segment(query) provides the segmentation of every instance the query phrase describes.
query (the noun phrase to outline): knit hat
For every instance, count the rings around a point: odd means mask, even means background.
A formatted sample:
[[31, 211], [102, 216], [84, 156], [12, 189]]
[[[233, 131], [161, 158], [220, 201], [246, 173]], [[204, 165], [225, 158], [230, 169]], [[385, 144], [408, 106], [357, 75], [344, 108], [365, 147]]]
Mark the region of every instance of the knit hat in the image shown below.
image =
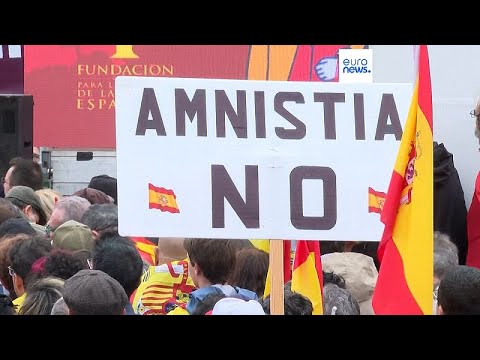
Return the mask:
[[20, 208], [25, 208], [25, 206], [30, 205], [36, 210], [40, 217], [39, 224], [46, 224], [46, 216], [45, 212], [42, 207], [41, 202], [38, 196], [32, 188], [25, 186], [15, 186], [6, 194], [5, 199], [9, 200], [16, 206]]
[[118, 281], [107, 274], [99, 270], [81, 270], [65, 281], [63, 295], [64, 302], [73, 313], [81, 315], [121, 315], [128, 301], [125, 291]]
[[114, 199], [114, 203], [117, 204], [117, 179], [106, 175], [100, 175], [92, 178], [89, 183], [88, 188], [96, 189], [101, 191], [110, 196]]
[[256, 300], [252, 300], [246, 301], [242, 299], [230, 297], [228, 297], [220, 300], [216, 303], [210, 315], [265, 315], [264, 311], [261, 304]]
[[70, 220], [59, 226], [54, 232], [53, 235], [52, 247], [57, 248], [73, 251], [82, 250], [86, 250], [93, 251], [94, 245], [94, 241], [92, 233], [90, 228], [86, 225], [80, 223], [74, 220]]
[[106, 204], [113, 203], [114, 199], [110, 196], [99, 190], [91, 188], [85, 188], [75, 192], [75, 193], [72, 195], [77, 196], [84, 198], [89, 201], [92, 205], [95, 204]]
[[26, 219], [22, 218], [12, 218], [7, 220], [0, 225], [0, 238], [6, 235], [26, 234], [29, 235], [36, 235], [36, 232]]

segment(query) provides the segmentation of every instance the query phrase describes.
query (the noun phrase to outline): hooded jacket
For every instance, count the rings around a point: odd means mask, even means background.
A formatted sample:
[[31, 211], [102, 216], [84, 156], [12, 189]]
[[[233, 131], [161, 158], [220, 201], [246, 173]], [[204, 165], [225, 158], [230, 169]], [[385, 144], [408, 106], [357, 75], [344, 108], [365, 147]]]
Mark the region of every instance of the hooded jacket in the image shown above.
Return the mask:
[[348, 252], [337, 252], [324, 255], [321, 258], [323, 271], [330, 272], [340, 276], [345, 280], [346, 290], [350, 292], [359, 303], [361, 315], [374, 315], [372, 304], [372, 297], [378, 276], [378, 272], [375, 266], [373, 259], [369, 256], [360, 253]]
[[454, 165], [453, 155], [447, 151], [444, 145], [434, 142], [434, 230], [447, 234], [456, 245], [458, 249], [459, 261], [459, 265], [465, 265], [468, 247], [467, 232], [467, 212], [463, 190], [458, 173]]

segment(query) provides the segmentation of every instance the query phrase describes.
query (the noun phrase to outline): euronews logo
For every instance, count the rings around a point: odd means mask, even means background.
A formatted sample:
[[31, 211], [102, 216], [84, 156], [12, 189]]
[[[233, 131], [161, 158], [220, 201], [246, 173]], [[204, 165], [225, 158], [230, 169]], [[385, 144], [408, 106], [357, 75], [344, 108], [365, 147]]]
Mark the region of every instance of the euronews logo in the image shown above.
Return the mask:
[[371, 73], [371, 70], [368, 69], [368, 64], [369, 66], [368, 60], [364, 58], [360, 58], [362, 59], [344, 59], [343, 64], [343, 73]]
[[373, 82], [373, 49], [339, 49], [339, 82], [354, 83], [369, 83]]

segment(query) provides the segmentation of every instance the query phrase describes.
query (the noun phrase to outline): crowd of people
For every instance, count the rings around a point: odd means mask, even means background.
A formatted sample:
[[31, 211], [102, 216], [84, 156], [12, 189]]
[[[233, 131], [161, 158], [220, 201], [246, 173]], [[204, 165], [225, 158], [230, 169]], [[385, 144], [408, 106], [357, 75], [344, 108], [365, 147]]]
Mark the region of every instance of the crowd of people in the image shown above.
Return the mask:
[[[2, 180], [4, 193], [0, 199], [0, 315], [270, 315], [270, 296], [264, 296], [269, 264], [268, 246], [256, 240], [123, 237], [118, 234], [117, 183], [115, 178], [105, 175], [94, 176], [86, 187], [72, 194], [61, 194], [44, 186], [42, 170], [36, 159], [15, 158], [11, 160], [9, 169]], [[362, 243], [321, 241], [323, 277], [323, 314], [328, 315], [373, 315], [372, 298], [380, 265], [376, 256], [377, 242]], [[448, 226], [434, 235], [434, 281], [432, 285], [434, 304], [433, 314], [480, 314], [480, 270], [465, 265], [466, 240], [457, 235], [465, 230], [457, 225], [457, 233], [450, 233]], [[284, 315], [312, 315], [313, 303], [306, 296], [291, 290], [291, 282], [286, 282], [284, 289]], [[452, 173], [442, 161], [442, 181]], [[443, 148], [437, 153], [448, 159]]]

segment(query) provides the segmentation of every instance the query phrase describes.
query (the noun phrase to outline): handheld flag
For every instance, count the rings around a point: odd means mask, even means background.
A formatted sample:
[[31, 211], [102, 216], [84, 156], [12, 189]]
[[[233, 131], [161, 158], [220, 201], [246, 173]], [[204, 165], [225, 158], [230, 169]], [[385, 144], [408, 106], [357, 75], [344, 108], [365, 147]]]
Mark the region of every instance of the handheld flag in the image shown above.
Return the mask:
[[323, 275], [321, 262], [320, 245], [319, 241], [312, 241], [298, 240], [296, 246], [295, 256], [292, 277], [291, 289], [309, 298], [313, 306], [313, 315], [323, 315]]
[[411, 103], [390, 183], [381, 215], [381, 220], [385, 225], [384, 231], [378, 250], [378, 258], [381, 263], [379, 274], [373, 296], [372, 303], [375, 314], [431, 314], [433, 303], [433, 175], [433, 118], [432, 95], [427, 45], [420, 45], [419, 49], [418, 62], [418, 71]]

